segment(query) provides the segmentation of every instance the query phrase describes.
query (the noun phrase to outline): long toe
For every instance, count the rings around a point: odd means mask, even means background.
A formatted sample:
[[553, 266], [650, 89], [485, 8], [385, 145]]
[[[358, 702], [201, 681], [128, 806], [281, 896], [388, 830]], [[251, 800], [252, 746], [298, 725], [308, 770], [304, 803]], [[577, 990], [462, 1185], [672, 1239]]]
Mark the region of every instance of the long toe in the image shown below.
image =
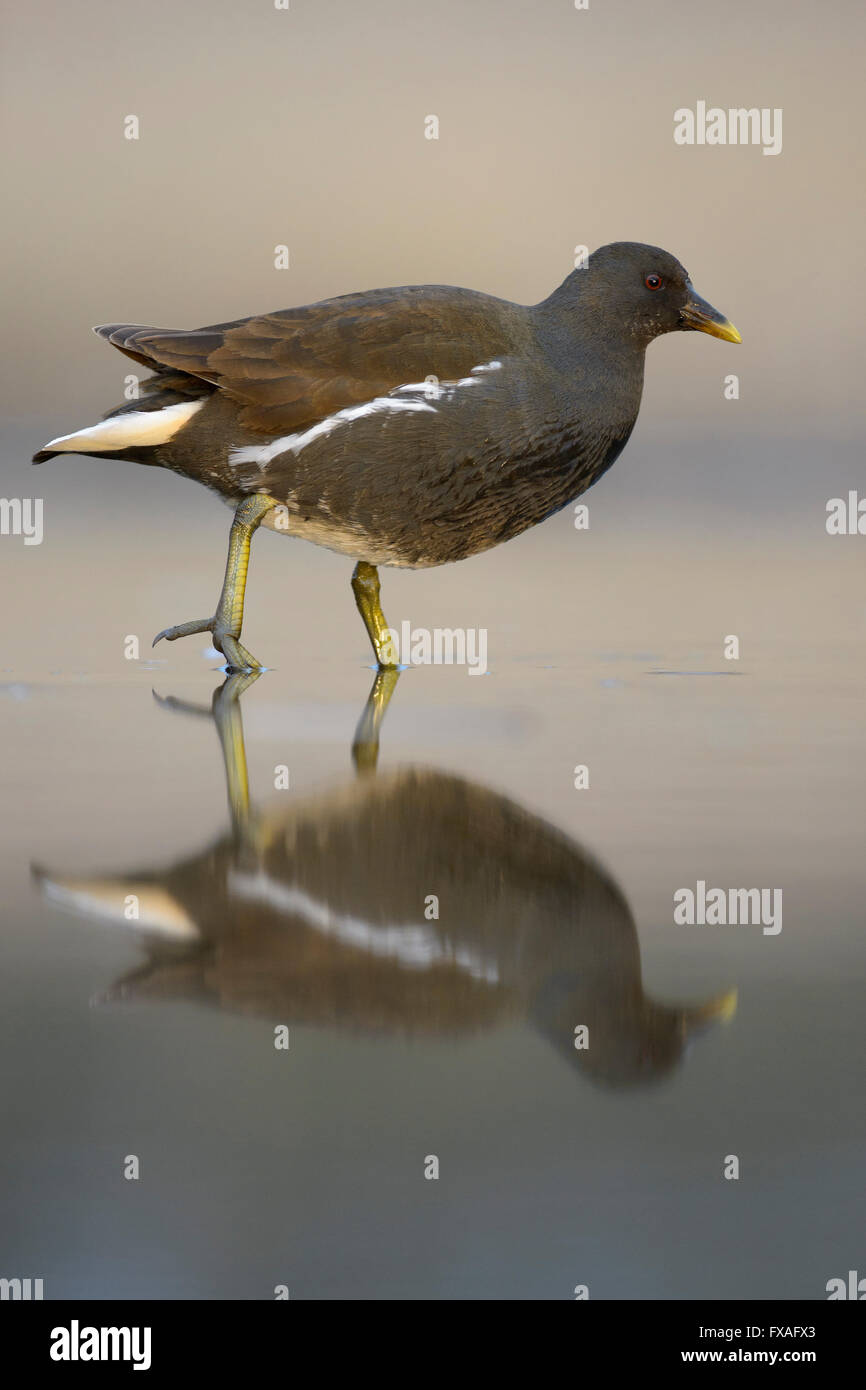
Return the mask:
[[195, 620], [164, 629], [153, 640], [152, 646], [156, 645], [160, 640], [174, 641], [182, 637], [199, 633], [211, 632], [214, 622], [213, 616], [202, 620]]
[[259, 672], [263, 669], [260, 663], [247, 650], [235, 635], [224, 631], [219, 617], [211, 617], [204, 619], [191, 621], [165, 629], [154, 638], [154, 646], [161, 640], [174, 641], [179, 638], [195, 634], [208, 633], [212, 635], [213, 644], [226, 658], [229, 673], [250, 673]]
[[257, 672], [262, 669], [261, 665], [243, 645], [237, 638], [228, 634], [222, 634], [214, 641], [222, 651], [227, 660], [229, 673], [248, 673]]

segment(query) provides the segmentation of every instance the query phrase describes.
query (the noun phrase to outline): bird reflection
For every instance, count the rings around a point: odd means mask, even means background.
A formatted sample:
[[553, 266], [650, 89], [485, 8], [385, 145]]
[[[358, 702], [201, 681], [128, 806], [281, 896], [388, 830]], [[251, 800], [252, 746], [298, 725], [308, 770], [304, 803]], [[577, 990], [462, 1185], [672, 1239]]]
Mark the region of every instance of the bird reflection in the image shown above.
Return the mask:
[[109, 999], [193, 1000], [278, 1023], [321, 1025], [393, 1036], [457, 1037], [511, 1022], [525, 1022], [547, 1040], [572, 1068], [594, 1082], [614, 1086], [644, 1085], [672, 1071], [694, 1035], [735, 1012], [735, 991], [690, 1006], [656, 1002], [643, 991], [638, 933], [626, 900], [609, 874], [569, 837], [505, 797], [460, 777], [414, 766], [378, 774], [379, 728], [400, 673], [378, 672], [352, 744], [356, 777], [335, 791], [283, 802], [274, 813], [256, 811], [249, 799], [240, 697], [259, 673], [230, 675], [206, 711], [171, 698], [160, 702], [178, 712], [205, 713], [215, 721], [225, 762], [232, 828], [214, 843], [160, 871], [78, 879], [34, 870], [46, 897], [89, 916], [112, 916], [134, 929], [147, 958], [102, 997]]

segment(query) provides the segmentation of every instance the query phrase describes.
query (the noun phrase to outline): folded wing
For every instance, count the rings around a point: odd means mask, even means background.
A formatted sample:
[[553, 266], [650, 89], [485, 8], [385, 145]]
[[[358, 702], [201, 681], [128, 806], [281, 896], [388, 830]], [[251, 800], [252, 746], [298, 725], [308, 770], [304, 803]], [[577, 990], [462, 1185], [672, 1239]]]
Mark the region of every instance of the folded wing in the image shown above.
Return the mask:
[[189, 331], [162, 330], [140, 325], [105, 325], [95, 331], [140, 364], [161, 372], [183, 373], [208, 384], [238, 403], [240, 423], [251, 431], [274, 437], [300, 430], [340, 410], [372, 400], [406, 384], [428, 380], [451, 381], [469, 376], [473, 369], [520, 348], [522, 321], [518, 307], [472, 292], [433, 285], [348, 295], [311, 305]]

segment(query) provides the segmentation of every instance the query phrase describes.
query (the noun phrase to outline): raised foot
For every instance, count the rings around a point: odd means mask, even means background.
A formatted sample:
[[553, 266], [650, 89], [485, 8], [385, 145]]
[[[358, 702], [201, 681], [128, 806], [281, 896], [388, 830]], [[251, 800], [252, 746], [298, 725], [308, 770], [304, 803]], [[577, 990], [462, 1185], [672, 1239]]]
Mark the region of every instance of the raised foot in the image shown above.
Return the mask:
[[262, 671], [263, 667], [246, 649], [235, 634], [226, 631], [215, 617], [192, 621], [164, 629], [153, 640], [152, 647], [161, 640], [174, 641], [181, 637], [201, 633], [210, 633], [215, 647], [224, 655], [227, 661], [229, 673], [248, 673]]

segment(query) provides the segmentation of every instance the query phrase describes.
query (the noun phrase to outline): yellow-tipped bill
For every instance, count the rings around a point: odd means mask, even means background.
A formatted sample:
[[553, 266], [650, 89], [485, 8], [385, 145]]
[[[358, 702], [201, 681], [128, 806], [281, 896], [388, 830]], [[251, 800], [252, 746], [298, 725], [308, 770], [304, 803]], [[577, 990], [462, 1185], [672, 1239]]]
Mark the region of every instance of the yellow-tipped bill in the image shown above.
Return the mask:
[[742, 343], [742, 338], [735, 326], [717, 310], [701, 297], [689, 286], [690, 298], [681, 311], [680, 318], [683, 327], [694, 329], [733, 343]]

